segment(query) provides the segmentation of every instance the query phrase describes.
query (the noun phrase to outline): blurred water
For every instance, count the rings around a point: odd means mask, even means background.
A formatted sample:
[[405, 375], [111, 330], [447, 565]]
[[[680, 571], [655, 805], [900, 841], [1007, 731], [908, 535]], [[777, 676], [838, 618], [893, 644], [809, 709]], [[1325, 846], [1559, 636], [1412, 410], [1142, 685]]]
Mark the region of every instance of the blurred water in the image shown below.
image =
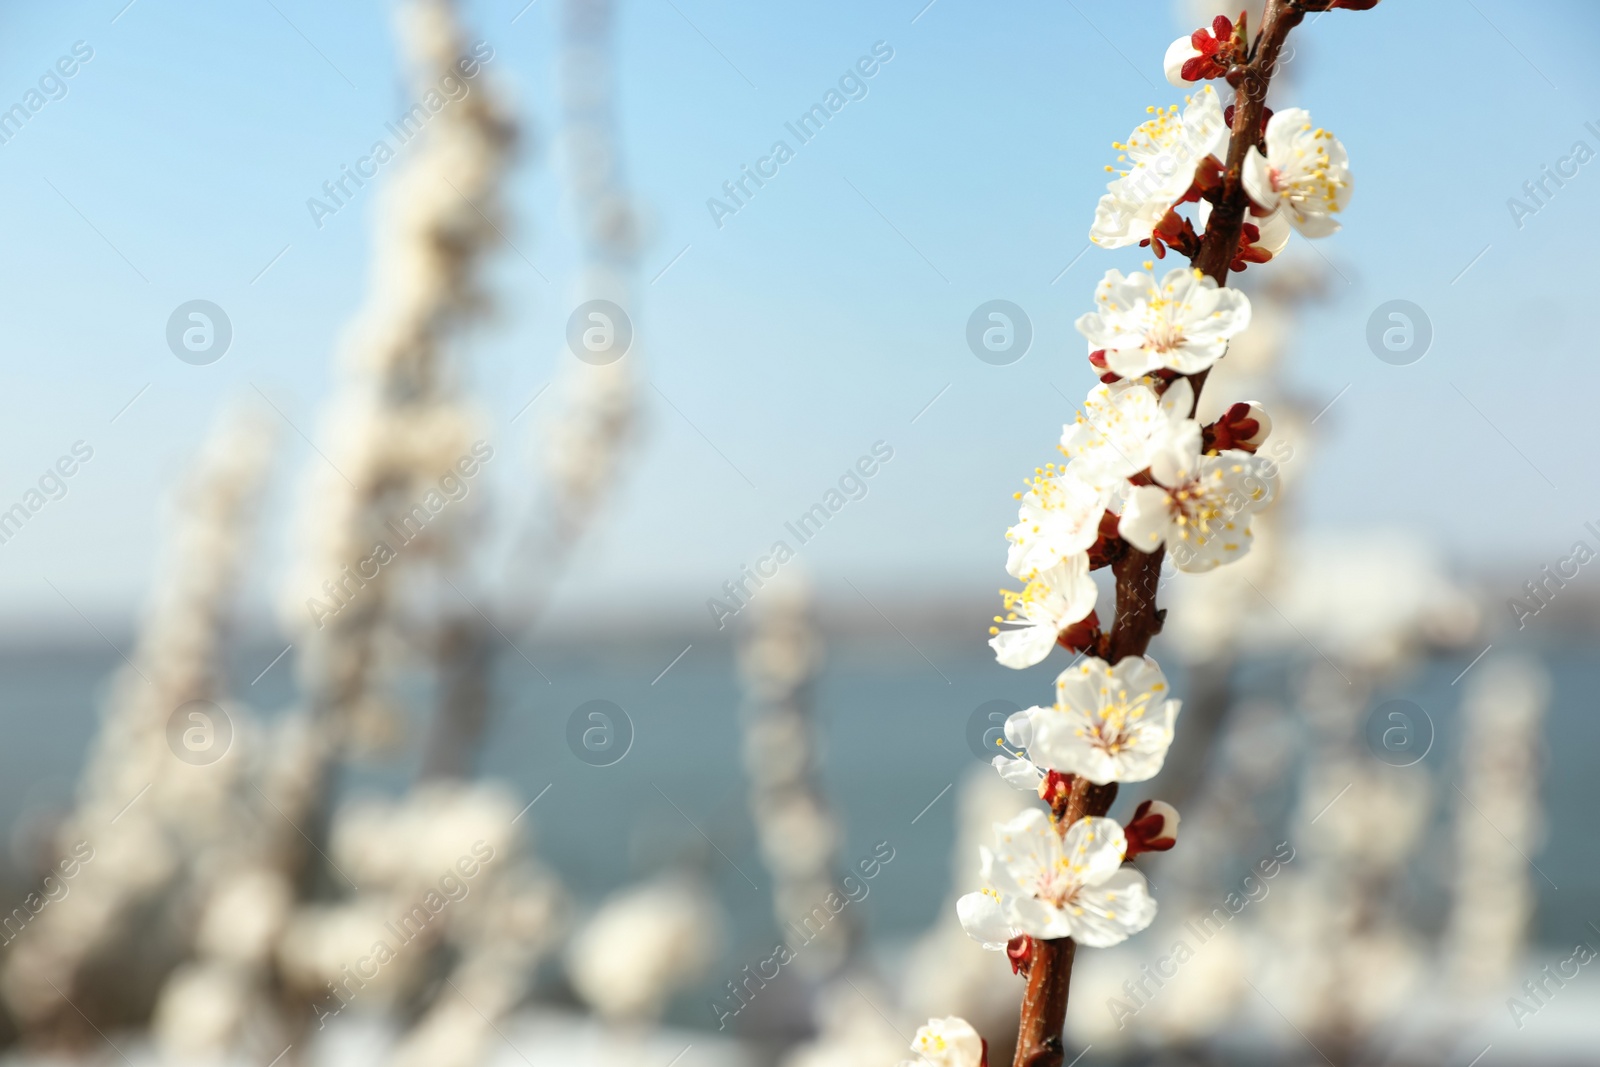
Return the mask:
[[[523, 643], [530, 662], [506, 646], [496, 665], [494, 715], [480, 762], [481, 772], [513, 783], [526, 801], [540, 797], [522, 821], [541, 860], [556, 869], [584, 907], [627, 882], [673, 865], [690, 865], [712, 885], [732, 924], [718, 975], [768, 952], [776, 937], [766, 872], [757, 853], [746, 804], [738, 725], [739, 692], [730, 641], [702, 633], [543, 646]], [[896, 853], [861, 903], [851, 905], [879, 945], [912, 937], [931, 921], [948, 891], [955, 790], [945, 790], [978, 761], [967, 745], [969, 720], [979, 704], [1001, 698], [1024, 706], [1049, 699], [1049, 670], [1014, 672], [995, 665], [977, 638], [918, 638], [915, 646], [895, 634], [832, 642], [816, 696], [824, 735], [824, 783], [848, 830], [845, 858], [852, 861], [886, 840]], [[102, 644], [0, 650], [0, 819], [14, 831], [4, 882], [20, 898], [28, 830], [67, 801], [117, 654]], [[1571, 943], [1589, 916], [1583, 908], [1600, 890], [1600, 856], [1588, 849], [1549, 847], [1548, 842], [1584, 841], [1600, 789], [1588, 759], [1600, 746], [1600, 719], [1592, 711], [1600, 665], [1586, 644], [1551, 641], [1530, 648], [1549, 668], [1555, 687], [1547, 720], [1546, 833], [1542, 840], [1515, 842], [1539, 868], [1537, 937], [1550, 945]], [[1467, 681], [1452, 685], [1475, 651], [1426, 663], [1375, 699], [1402, 696], [1425, 708], [1438, 730], [1436, 744], [1414, 772], [1436, 777], [1442, 831], [1458, 785], [1471, 792], [1456, 767], [1457, 711]], [[599, 698], [623, 708], [635, 733], [628, 755], [609, 767], [588, 766], [567, 747], [567, 721], [575, 708]], [[233, 664], [234, 691], [242, 702], [271, 715], [292, 699], [293, 651], [252, 685], [282, 643], [243, 648]], [[346, 790], [400, 790], [414, 773], [423, 727], [414, 721], [400, 757], [387, 766], [357, 768], [347, 776]], [[1424, 924], [1436, 920], [1450, 856], [1446, 831], [1418, 856], [1419, 916]], [[1250, 664], [1239, 677], [1257, 695], [1284, 697], [1289, 662], [1274, 660]], [[1176, 691], [1185, 692], [1181, 673], [1173, 670]]]

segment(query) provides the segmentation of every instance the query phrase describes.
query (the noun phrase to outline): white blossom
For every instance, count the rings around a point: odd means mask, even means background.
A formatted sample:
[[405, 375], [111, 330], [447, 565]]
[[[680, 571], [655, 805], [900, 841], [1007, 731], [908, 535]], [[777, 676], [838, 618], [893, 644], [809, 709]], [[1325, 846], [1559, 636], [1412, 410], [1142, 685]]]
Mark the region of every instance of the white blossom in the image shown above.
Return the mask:
[[280, 872], [262, 868], [251, 868], [228, 873], [220, 878], [201, 914], [195, 940], [200, 951], [223, 960], [245, 964], [258, 963], [267, 959], [275, 947], [288, 918], [293, 896], [291, 884]]
[[1126, 276], [1116, 269], [1108, 271], [1095, 290], [1098, 310], [1079, 317], [1075, 326], [1088, 340], [1091, 350], [1103, 350], [1108, 369], [1125, 378], [1134, 378], [1165, 368], [1188, 376], [1207, 369], [1225, 354], [1228, 340], [1249, 326], [1251, 312], [1249, 298], [1237, 289], [1221, 287], [1197, 269], [1179, 266], [1160, 279], [1141, 271]]
[[1141, 873], [1121, 867], [1127, 846], [1122, 829], [1114, 820], [1096, 817], [1082, 818], [1062, 835], [1044, 811], [1034, 808], [996, 827], [997, 850], [981, 849], [985, 889], [959, 899], [957, 912], [968, 934], [988, 948], [999, 949], [1018, 933], [1044, 939], [1070, 937], [1089, 947], [1109, 947], [1146, 928], [1156, 915], [1156, 904]]
[[244, 1024], [250, 1005], [250, 993], [239, 972], [223, 964], [211, 963], [186, 963], [177, 968], [163, 986], [155, 1004], [151, 1021], [152, 1035], [166, 1062], [218, 1061], [230, 1047]]
[[1200, 161], [1221, 151], [1229, 138], [1217, 92], [1209, 85], [1186, 98], [1187, 106], [1180, 117], [1177, 104], [1166, 109], [1148, 108], [1151, 117], [1132, 132], [1127, 143], [1114, 143], [1119, 161], [1132, 163], [1127, 170], [1106, 169], [1119, 173], [1099, 201], [1089, 239], [1100, 247], [1112, 249], [1136, 245], [1147, 239], [1172, 205], [1187, 193]]
[[919, 1028], [910, 1047], [922, 1057], [923, 1061], [936, 1067], [980, 1067], [985, 1061], [985, 1049], [983, 1039], [965, 1018], [951, 1017], [929, 1019], [927, 1024]]
[[1155, 452], [1166, 444], [1169, 434], [1189, 416], [1194, 402], [1193, 389], [1187, 379], [1178, 379], [1159, 395], [1151, 378], [1097, 385], [1090, 393], [1073, 424], [1064, 427], [1060, 450], [1073, 461], [1075, 470], [1090, 468], [1110, 478], [1125, 478], [1147, 468]]
[[1080, 552], [1066, 557], [1029, 580], [1021, 591], [1001, 590], [1007, 615], [996, 616], [989, 643], [1001, 664], [1016, 669], [1032, 666], [1046, 658], [1061, 632], [1069, 626], [1086, 618], [1094, 608], [1097, 597], [1097, 587], [1089, 575], [1089, 563], [1087, 554]]
[[578, 994], [606, 1021], [655, 1019], [678, 987], [696, 981], [715, 958], [720, 935], [720, 916], [702, 888], [670, 876], [624, 889], [607, 898], [571, 941], [566, 956], [568, 976]]
[[1214, 456], [1200, 454], [1201, 434], [1197, 428], [1175, 432], [1171, 446], [1154, 457], [1149, 471], [1156, 484], [1131, 488], [1118, 525], [1121, 536], [1137, 549], [1150, 553], [1165, 545], [1180, 571], [1202, 573], [1247, 554], [1253, 539], [1248, 517], [1271, 502], [1276, 486], [1276, 470], [1270, 462], [1245, 451], [1226, 450]]
[[1087, 470], [1081, 471], [1069, 467], [1057, 469], [1053, 464], [1040, 471], [1029, 483], [1030, 489], [1022, 495], [1018, 522], [1005, 534], [1010, 542], [1006, 568], [1011, 577], [1027, 580], [1073, 555], [1086, 552], [1098, 540], [1100, 520], [1113, 500], [1115, 487]]
[[1097, 783], [1145, 781], [1159, 772], [1172, 739], [1180, 702], [1171, 698], [1167, 680], [1153, 659], [1131, 655], [1113, 666], [1093, 656], [1065, 669], [1057, 678], [1055, 704], [1016, 712], [1007, 723], [1007, 739], [1026, 742], [1028, 758], [1039, 766], [1081, 776]]
[[1290, 225], [1308, 238], [1323, 237], [1338, 231], [1341, 225], [1332, 217], [1347, 207], [1354, 186], [1345, 148], [1329, 131], [1314, 127], [1308, 111], [1291, 107], [1273, 114], [1265, 130], [1266, 155], [1252, 145], [1243, 161], [1242, 182], [1251, 199], [1264, 210], [1282, 209]]
[[1020, 712], [1010, 716], [1004, 726], [1004, 736], [1015, 756], [996, 755], [991, 762], [1004, 781], [1016, 789], [1037, 792], [1045, 773], [1024, 754], [1031, 742], [1032, 732], [1031, 721], [1025, 713]]

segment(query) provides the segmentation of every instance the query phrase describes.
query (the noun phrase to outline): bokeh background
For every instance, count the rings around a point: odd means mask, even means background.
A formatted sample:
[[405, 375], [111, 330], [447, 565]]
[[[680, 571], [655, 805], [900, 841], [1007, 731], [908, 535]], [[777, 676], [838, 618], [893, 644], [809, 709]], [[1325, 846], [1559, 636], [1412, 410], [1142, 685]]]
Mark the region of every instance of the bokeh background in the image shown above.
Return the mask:
[[[1216, 12], [1191, 2], [736, 4], [705, 0], [357, 2], [11, 4], [0, 16], [0, 175], [6, 391], [0, 398], [0, 505], [29, 511], [0, 544], [0, 822], [10, 829], [0, 904], [20, 907], [81, 838], [97, 855], [0, 948], [8, 1043], [26, 1062], [455, 1062], [893, 1063], [928, 1015], [965, 1014], [1003, 1048], [1018, 986], [953, 928], [952, 895], [970, 888], [985, 827], [1018, 803], [982, 764], [995, 710], [1048, 700], [1050, 672], [1000, 669], [984, 645], [1017, 481], [1044, 460], [1091, 377], [1074, 327], [1101, 272], [1145, 257], [1087, 247], [1105, 164], [1148, 106], [1181, 99], [1160, 72], [1166, 45]], [[1295, 457], [1264, 543], [1240, 575], [1172, 582], [1174, 620], [1155, 649], [1187, 700], [1171, 767], [1151, 786], [1193, 813], [1193, 836], [1149, 865], [1164, 920], [1144, 937], [1079, 964], [1067, 1040], [1080, 1062], [1592, 1063], [1595, 986], [1575, 947], [1600, 945], [1593, 830], [1597, 590], [1575, 543], [1600, 552], [1591, 442], [1588, 307], [1600, 128], [1591, 3], [1392, 2], [1311, 19], [1295, 33], [1272, 105], [1306, 107], [1349, 148], [1358, 186], [1340, 234], [1246, 273], [1258, 323], [1214, 388], [1273, 400]], [[460, 453], [397, 404], [388, 438], [373, 428], [373, 322], [399, 315], [437, 276], [395, 284], [405, 234], [431, 211], [468, 236], [439, 259], [472, 266], [472, 294], [440, 302], [422, 361], [444, 422], [494, 450], [423, 550], [392, 565], [359, 683], [330, 698], [338, 655], [305, 607], [347, 509], [347, 456], [407, 455], [412, 479], [368, 512], [402, 514]], [[480, 833], [517, 859], [320, 1029], [316, 997], [369, 942], [363, 922], [399, 915]], [[193, 668], [232, 735], [214, 764], [174, 761], [167, 713], [128, 694], [174, 657]], [[482, 58], [465, 91], [332, 214], [308, 208], [438, 79], [438, 53]], [[894, 856], [808, 950], [733, 1017], [734, 986], [880, 842]], [[575, 307], [599, 296], [626, 307], [633, 343], [614, 364], [580, 362], [567, 340]], [[168, 319], [194, 299], [215, 304], [232, 332], [224, 354], [199, 366], [174, 355]], [[1022, 309], [1032, 341], [998, 365], [968, 345], [968, 317], [997, 298]], [[1185, 933], [1282, 842], [1297, 856], [1212, 941]], [[786, 530], [877, 448], [877, 473], [804, 545]], [[788, 128], [868, 55], [877, 72], [803, 145]], [[707, 207], [780, 139], [795, 153], [731, 215]], [[725, 589], [781, 538], [797, 551], [742, 607]], [[1197, 951], [1173, 978], [1126, 991], [1187, 936]], [[346, 706], [335, 751], [308, 756], [332, 702]], [[39, 479], [77, 445], [93, 452], [56, 491]], [[1373, 343], [1399, 306], [1414, 340], [1397, 351]]]

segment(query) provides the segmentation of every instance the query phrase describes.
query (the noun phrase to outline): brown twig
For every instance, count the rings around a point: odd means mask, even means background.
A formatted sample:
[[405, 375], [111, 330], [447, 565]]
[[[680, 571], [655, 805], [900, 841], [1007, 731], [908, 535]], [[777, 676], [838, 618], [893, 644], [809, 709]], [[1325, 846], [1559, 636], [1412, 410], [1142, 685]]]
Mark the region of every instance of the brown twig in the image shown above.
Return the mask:
[[[1223, 176], [1224, 184], [1193, 265], [1221, 285], [1225, 285], [1243, 230], [1249, 202], [1242, 183], [1242, 168], [1248, 149], [1259, 141], [1267, 91], [1287, 33], [1302, 21], [1306, 9], [1296, 0], [1268, 0], [1260, 30], [1247, 63], [1230, 68], [1226, 79], [1236, 92], [1231, 139]], [[1065, 1057], [1062, 1042], [1075, 943], [1070, 939], [1034, 941], [1013, 1067], [1061, 1067]], [[1131, 551], [1111, 565], [1116, 581], [1116, 614], [1109, 641], [1110, 663], [1144, 652], [1161, 628], [1165, 613], [1156, 606], [1164, 551], [1153, 552]], [[1098, 786], [1077, 778], [1058, 824], [1063, 832], [1082, 817], [1105, 815], [1116, 797], [1116, 785]], [[1208, 374], [1204, 371], [1191, 377], [1196, 409]]]
[[1076, 948], [1075, 941], [1068, 939], [1035, 941], [1021, 1011], [1021, 1022], [1013, 1067], [1061, 1067], [1064, 1057], [1061, 1037], [1068, 998], [1071, 970]]
[[1109, 661], [1113, 664], [1128, 656], [1143, 655], [1153, 637], [1160, 631], [1164, 615], [1157, 607], [1157, 594], [1164, 554], [1164, 548], [1148, 553], [1135, 549], [1113, 564], [1112, 571], [1115, 578], [1116, 612], [1111, 636]]
[[[1291, 0], [1270, 0], [1264, 13], [1262, 27], [1248, 63], [1230, 68], [1226, 79], [1236, 92], [1231, 140], [1224, 168], [1222, 193], [1208, 221], [1205, 236], [1193, 265], [1220, 284], [1225, 286], [1249, 206], [1242, 184], [1243, 164], [1249, 148], [1259, 142], [1267, 92], [1281, 50], [1289, 31], [1303, 19], [1305, 13]], [[1197, 398], [1204, 374], [1195, 376]]]

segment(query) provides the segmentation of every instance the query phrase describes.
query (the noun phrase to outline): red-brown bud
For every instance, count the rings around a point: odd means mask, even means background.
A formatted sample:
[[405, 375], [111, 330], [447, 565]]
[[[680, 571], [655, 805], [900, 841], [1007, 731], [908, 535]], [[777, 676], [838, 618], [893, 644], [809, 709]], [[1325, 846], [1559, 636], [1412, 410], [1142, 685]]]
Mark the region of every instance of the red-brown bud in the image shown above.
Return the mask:
[[1047, 770], [1038, 787], [1039, 796], [1059, 815], [1064, 809], [1071, 794], [1074, 779], [1072, 775], [1053, 770]]
[[[1006, 953], [1014, 974], [1027, 975], [1031, 966], [1034, 944], [1033, 939], [1027, 935], [1017, 935], [1009, 940], [1006, 947]], [[985, 1057], [987, 1051], [985, 1043]]]
[[1120, 516], [1108, 510], [1103, 514], [1099, 524], [1096, 543], [1088, 550], [1089, 561], [1091, 570], [1112, 565], [1126, 555], [1129, 548], [1128, 543], [1120, 537], [1118, 530]]
[[[1235, 105], [1229, 104], [1224, 110], [1224, 125], [1231, 130], [1233, 125], [1235, 110]], [[1263, 107], [1259, 136], [1264, 137], [1266, 127], [1273, 113], [1270, 108]]]
[[1229, 269], [1235, 272], [1243, 272], [1251, 263], [1264, 263], [1273, 259], [1273, 254], [1265, 247], [1260, 245], [1261, 236], [1259, 227], [1255, 224], [1246, 222], [1242, 225], [1240, 239]]
[[1271, 429], [1271, 421], [1260, 404], [1253, 402], [1240, 402], [1234, 404], [1215, 422], [1202, 429], [1202, 447], [1205, 452], [1215, 452], [1230, 449], [1236, 449], [1254, 453], [1267, 438]]
[[1100, 381], [1105, 384], [1110, 384], [1122, 380], [1120, 376], [1108, 370], [1105, 350], [1096, 350], [1089, 353], [1088, 360], [1095, 369], [1100, 372]]
[[1100, 624], [1096, 613], [1092, 611], [1084, 619], [1070, 625], [1057, 635], [1057, 644], [1071, 652], [1089, 651], [1097, 647], [1102, 635]]
[[[1142, 241], [1140, 245], [1148, 245], [1158, 258], [1164, 258], [1166, 249], [1170, 247], [1183, 255], [1191, 258], [1197, 255], [1200, 247], [1200, 240], [1190, 221], [1169, 209], [1161, 221], [1153, 228], [1151, 238]], [[1198, 199], [1199, 193], [1192, 187], [1188, 198]]]
[[1191, 35], [1190, 45], [1198, 54], [1185, 61], [1181, 68], [1181, 75], [1184, 80], [1192, 82], [1223, 77], [1236, 58], [1242, 56], [1242, 43], [1236, 35], [1234, 25], [1227, 17], [1219, 15], [1214, 18], [1211, 29], [1198, 29]]
[[1136, 809], [1133, 817], [1126, 826], [1124, 831], [1127, 842], [1125, 858], [1130, 859], [1144, 852], [1167, 850], [1175, 846], [1180, 818], [1178, 812], [1170, 805], [1158, 800], [1145, 800]]

